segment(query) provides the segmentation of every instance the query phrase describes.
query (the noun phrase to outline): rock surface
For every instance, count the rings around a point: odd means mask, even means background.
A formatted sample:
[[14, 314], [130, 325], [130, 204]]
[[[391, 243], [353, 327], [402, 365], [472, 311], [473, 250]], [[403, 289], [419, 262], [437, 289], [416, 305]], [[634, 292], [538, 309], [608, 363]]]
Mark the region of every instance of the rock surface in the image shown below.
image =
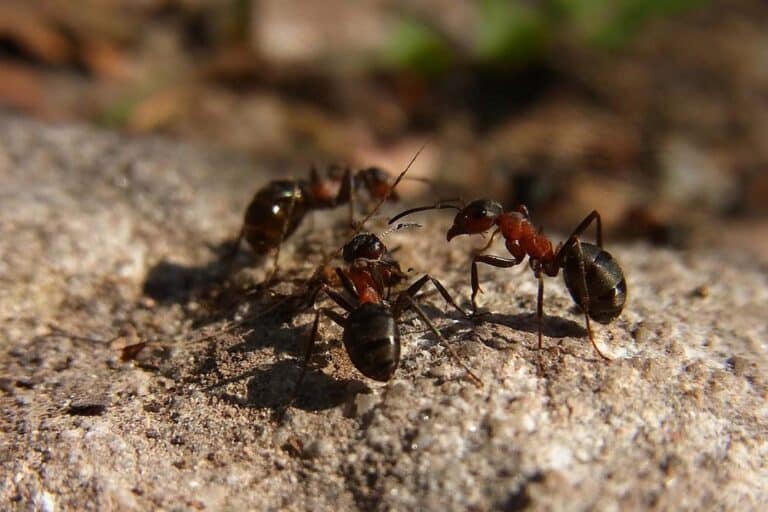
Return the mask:
[[[417, 317], [407, 313], [402, 320], [403, 360], [394, 380], [381, 386], [352, 370], [340, 344], [340, 329], [328, 321], [321, 322], [319, 351], [296, 403], [279, 422], [276, 413], [290, 395], [314, 312], [284, 296], [301, 291], [302, 281], [342, 239], [322, 214], [285, 244], [281, 262], [286, 282], [271, 292], [243, 290], [264, 278], [268, 265], [241, 252], [235, 274], [227, 279], [214, 249], [237, 231], [243, 206], [270, 173], [241, 159], [159, 140], [131, 140], [79, 127], [50, 127], [0, 116], [0, 402], [1, 406], [0, 499], [3, 509], [35, 510], [220, 510], [392, 510], [763, 509], [768, 503], [768, 373], [768, 273], [745, 255], [716, 252], [677, 253], [638, 245], [607, 245], [628, 276], [629, 302], [622, 316], [609, 326], [595, 326], [597, 341], [614, 360], [600, 361], [587, 341], [582, 321], [560, 279], [546, 281], [545, 351], [536, 352], [535, 281], [527, 267], [505, 270], [481, 269], [482, 305], [495, 313], [475, 323], [463, 319], [430, 293], [425, 309], [485, 386], [476, 388]], [[450, 216], [432, 213], [421, 232], [405, 231], [388, 240], [404, 267], [435, 275], [467, 305], [469, 250], [477, 240], [444, 241]], [[268, 307], [270, 312], [233, 328], [227, 321], [256, 315]], [[147, 345], [132, 355], [122, 349], [146, 341]]]

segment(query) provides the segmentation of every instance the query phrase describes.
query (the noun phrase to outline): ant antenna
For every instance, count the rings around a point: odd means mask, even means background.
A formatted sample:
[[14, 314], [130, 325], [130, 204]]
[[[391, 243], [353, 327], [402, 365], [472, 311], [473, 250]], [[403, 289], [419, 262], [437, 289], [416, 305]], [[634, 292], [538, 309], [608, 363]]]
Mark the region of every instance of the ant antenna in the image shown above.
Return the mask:
[[437, 187], [435, 180], [428, 178], [424, 177], [412, 176], [408, 176], [403, 179], [411, 181], [416, 181], [424, 184], [430, 187], [434, 191]]
[[397, 186], [403, 179], [415, 161], [426, 146], [425, 142], [418, 150], [409, 162], [406, 167], [398, 176], [392, 185], [388, 189], [385, 195], [379, 199], [379, 201], [375, 206], [373, 210], [367, 214], [365, 218], [361, 221], [358, 227], [353, 234], [353, 237], [360, 233], [364, 224], [372, 218], [372, 217], [389, 198]]
[[424, 227], [418, 223], [400, 223], [386, 230], [379, 234], [379, 238], [384, 238], [390, 235], [395, 232], [405, 229], [416, 229]]
[[[381, 207], [389, 198], [397, 186], [403, 179], [412, 166], [415, 161], [425, 148], [428, 143], [424, 143], [413, 156], [405, 168], [397, 177], [393, 183], [388, 189], [386, 193], [382, 196], [371, 211], [364, 217], [362, 221], [358, 223], [350, 238], [350, 240], [362, 232], [364, 226], [377, 212]], [[338, 257], [343, 250], [343, 246], [340, 246], [332, 253], [327, 256], [321, 267], [325, 266], [334, 258]]]
[[[441, 200], [432, 205], [423, 206], [414, 208], [404, 211], [389, 219], [388, 224], [392, 224], [401, 218], [418, 212], [439, 209], [451, 209], [462, 210], [464, 203], [459, 197], [455, 199], [451, 199]], [[461, 206], [454, 204], [450, 204], [453, 202], [457, 202], [461, 204]]]

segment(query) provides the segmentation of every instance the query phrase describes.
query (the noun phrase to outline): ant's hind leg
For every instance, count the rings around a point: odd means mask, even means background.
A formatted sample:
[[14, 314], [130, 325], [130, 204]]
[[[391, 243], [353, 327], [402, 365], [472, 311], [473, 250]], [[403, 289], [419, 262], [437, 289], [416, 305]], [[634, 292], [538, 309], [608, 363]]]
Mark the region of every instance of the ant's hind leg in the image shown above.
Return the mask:
[[577, 255], [579, 266], [579, 273], [581, 280], [580, 287], [582, 291], [580, 298], [580, 306], [584, 313], [586, 328], [591, 344], [600, 357], [606, 360], [610, 360], [610, 358], [603, 354], [598, 347], [594, 338], [593, 332], [591, 327], [589, 313], [589, 298], [586, 277], [586, 273], [583, 253], [581, 248], [581, 244], [576, 244]]
[[575, 241], [583, 234], [590, 225], [594, 222], [596, 226], [596, 242], [598, 247], [603, 248], [602, 223], [600, 215], [596, 210], [594, 210], [588, 214], [574, 230], [568, 238], [566, 243], [564, 245], [566, 246]]
[[231, 268], [234, 261], [239, 252], [242, 240], [243, 240], [245, 230], [245, 226], [242, 226], [235, 240], [232, 244], [228, 251], [224, 255], [222, 261], [227, 267]]

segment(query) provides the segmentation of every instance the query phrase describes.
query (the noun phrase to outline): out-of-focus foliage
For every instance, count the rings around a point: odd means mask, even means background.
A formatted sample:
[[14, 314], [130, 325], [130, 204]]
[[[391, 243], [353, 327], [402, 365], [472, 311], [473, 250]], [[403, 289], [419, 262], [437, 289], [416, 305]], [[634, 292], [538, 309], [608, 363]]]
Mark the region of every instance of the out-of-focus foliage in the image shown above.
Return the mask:
[[576, 40], [603, 48], [616, 48], [626, 44], [635, 35], [642, 24], [656, 17], [675, 15], [687, 9], [701, 6], [707, 0], [551, 0], [553, 19], [560, 21], [559, 26], [574, 36]]
[[522, 64], [541, 57], [552, 38], [551, 21], [544, 10], [528, 3], [497, 0], [483, 0], [478, 3], [479, 22], [476, 29], [473, 53], [481, 61], [500, 63]]
[[490, 195], [508, 204], [525, 203], [548, 230], [566, 231], [591, 208], [599, 208], [607, 234], [683, 245], [701, 225], [715, 233], [718, 246], [747, 246], [768, 231], [768, 220], [758, 220], [737, 230], [733, 218], [745, 222], [768, 213], [768, 135], [766, 53], [768, 49], [768, 11], [761, 0], [278, 0], [0, 0], [0, 107], [44, 119], [88, 121], [136, 133], [157, 133], [249, 152], [264, 162], [340, 162], [396, 169], [426, 140], [430, 142], [419, 160], [419, 175], [432, 178], [440, 189], [424, 193], [465, 196]]
[[427, 24], [412, 18], [404, 17], [399, 20], [391, 37], [389, 45], [384, 49], [383, 61], [388, 65], [420, 72], [428, 76], [434, 76], [446, 71], [454, 61], [454, 54], [449, 43], [442, 35]]
[[494, 65], [521, 66], [537, 60], [557, 58], [554, 54], [564, 47], [583, 47], [604, 50], [617, 49], [629, 43], [643, 24], [655, 18], [678, 14], [686, 10], [702, 6], [708, 0], [545, 0], [541, 1], [507, 0], [475, 0], [474, 5], [478, 20], [472, 34], [470, 47], [464, 48], [458, 43], [448, 40], [449, 36], [433, 29], [428, 22], [420, 18], [403, 15], [386, 51], [385, 62], [430, 76], [447, 69], [451, 62], [468, 61]]

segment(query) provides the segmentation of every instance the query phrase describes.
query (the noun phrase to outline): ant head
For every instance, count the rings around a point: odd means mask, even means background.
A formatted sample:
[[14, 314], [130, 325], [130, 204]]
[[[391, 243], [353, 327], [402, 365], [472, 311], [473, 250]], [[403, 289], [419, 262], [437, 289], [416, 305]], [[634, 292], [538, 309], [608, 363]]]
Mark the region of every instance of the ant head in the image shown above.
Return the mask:
[[470, 235], [482, 233], [488, 230], [495, 224], [497, 219], [503, 212], [502, 206], [498, 202], [482, 199], [474, 201], [465, 207], [456, 215], [453, 225], [448, 232], [446, 237], [448, 241], [459, 235], [466, 234]]
[[[390, 190], [391, 186], [390, 182], [391, 176], [384, 170], [379, 167], [373, 166], [357, 171], [356, 178], [373, 198], [379, 199], [385, 197]], [[389, 197], [389, 201], [396, 201], [400, 199], [393, 190]]]
[[349, 263], [360, 258], [372, 260], [379, 260], [387, 253], [387, 249], [383, 242], [375, 235], [371, 233], [361, 233], [357, 235], [343, 247], [342, 255], [344, 260]]

